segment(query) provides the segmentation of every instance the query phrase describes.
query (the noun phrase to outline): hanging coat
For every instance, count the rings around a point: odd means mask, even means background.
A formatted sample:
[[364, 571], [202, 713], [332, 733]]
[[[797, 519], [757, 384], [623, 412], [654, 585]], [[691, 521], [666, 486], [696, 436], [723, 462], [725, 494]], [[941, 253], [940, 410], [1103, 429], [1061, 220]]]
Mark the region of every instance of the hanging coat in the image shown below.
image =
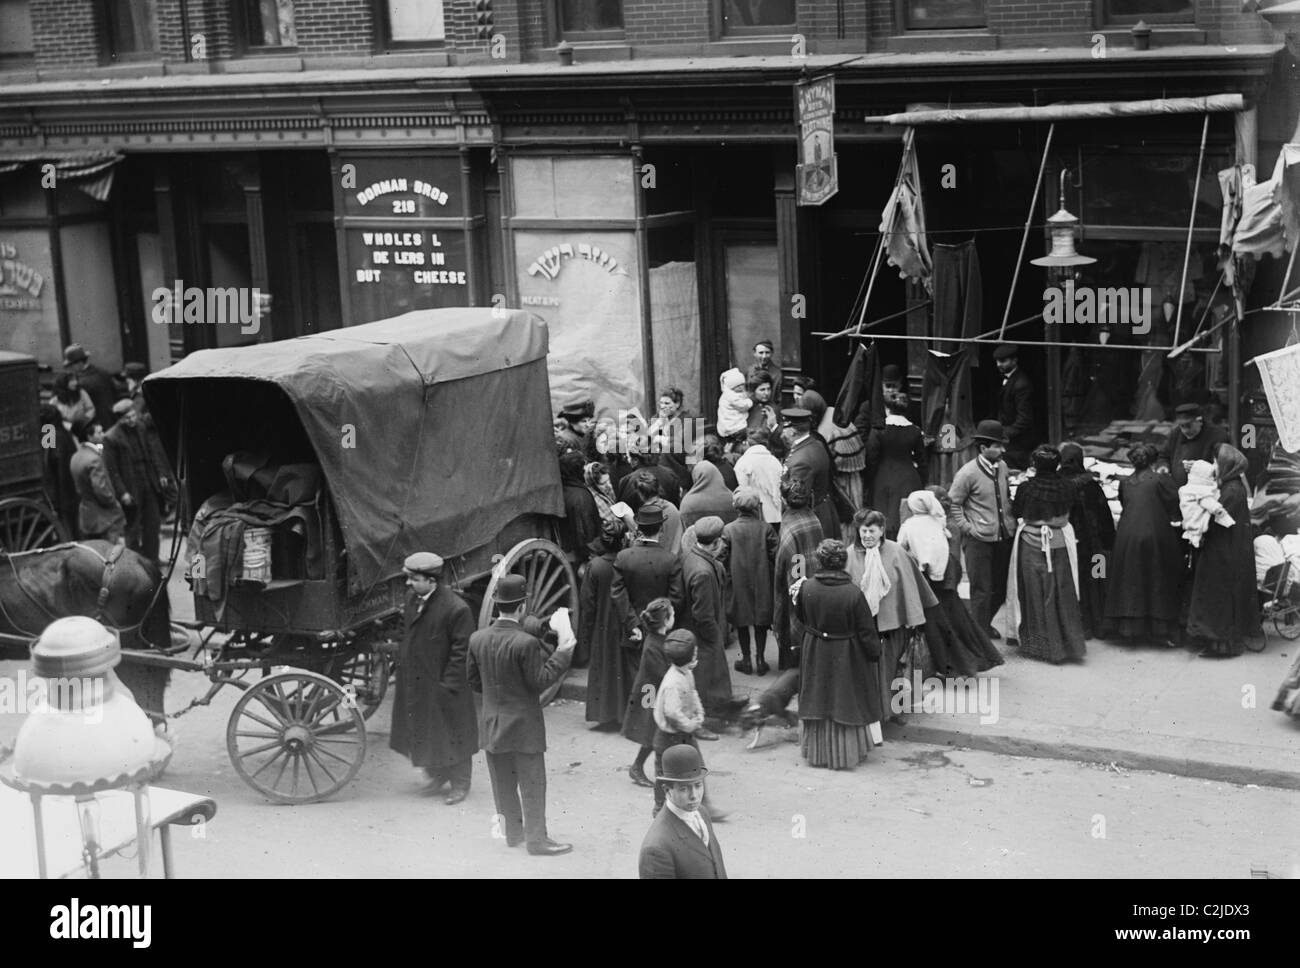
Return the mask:
[[580, 608], [579, 643], [586, 645], [590, 659], [585, 720], [598, 723], [622, 722], [628, 694], [636, 669], [636, 650], [624, 633], [623, 618], [611, 593], [614, 571], [612, 554], [603, 554], [589, 560], [580, 593]]
[[929, 461], [928, 481], [948, 488], [958, 468], [975, 457], [976, 447], [968, 438], [975, 428], [970, 393], [969, 369], [971, 360], [970, 350], [959, 350], [950, 356], [931, 351], [927, 353], [927, 362], [923, 379], [922, 432], [934, 440]]
[[474, 700], [465, 674], [469, 638], [476, 628], [472, 611], [460, 596], [447, 585], [440, 584], [424, 603], [414, 595], [409, 597], [403, 617], [404, 632], [400, 650], [389, 747], [410, 759], [413, 766], [436, 771], [466, 760], [480, 749]]

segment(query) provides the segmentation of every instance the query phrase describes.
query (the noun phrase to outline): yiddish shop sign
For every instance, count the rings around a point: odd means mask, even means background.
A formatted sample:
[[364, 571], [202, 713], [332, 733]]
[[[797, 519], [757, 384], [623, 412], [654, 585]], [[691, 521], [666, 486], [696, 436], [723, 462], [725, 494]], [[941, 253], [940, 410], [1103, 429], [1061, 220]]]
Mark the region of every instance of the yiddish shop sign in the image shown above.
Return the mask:
[[459, 159], [442, 157], [378, 157], [358, 155], [342, 158], [346, 278], [350, 293], [352, 318], [357, 323], [398, 315], [413, 310], [468, 305], [470, 290], [467, 242], [462, 220], [465, 212]]
[[45, 230], [15, 230], [0, 236], [0, 348], [34, 355], [43, 362], [52, 362], [60, 357], [60, 343], [55, 288], [52, 284], [52, 265], [48, 234]]

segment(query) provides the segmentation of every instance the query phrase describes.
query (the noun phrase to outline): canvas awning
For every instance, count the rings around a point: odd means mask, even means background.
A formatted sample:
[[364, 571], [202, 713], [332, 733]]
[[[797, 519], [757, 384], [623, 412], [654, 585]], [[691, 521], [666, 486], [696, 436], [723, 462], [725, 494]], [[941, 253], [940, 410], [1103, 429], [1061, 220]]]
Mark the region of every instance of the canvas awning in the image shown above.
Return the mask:
[[881, 116], [866, 116], [866, 123], [905, 125], [980, 122], [1056, 121], [1181, 114], [1196, 114], [1244, 111], [1246, 106], [1243, 94], [1232, 93], [1193, 98], [1173, 98], [1148, 100], [986, 108], [917, 110]]
[[0, 153], [0, 176], [31, 167], [41, 168], [45, 165], [53, 165], [56, 182], [65, 181], [100, 202], [107, 201], [111, 190], [115, 168], [125, 157], [111, 150], [67, 153], [47, 152]]

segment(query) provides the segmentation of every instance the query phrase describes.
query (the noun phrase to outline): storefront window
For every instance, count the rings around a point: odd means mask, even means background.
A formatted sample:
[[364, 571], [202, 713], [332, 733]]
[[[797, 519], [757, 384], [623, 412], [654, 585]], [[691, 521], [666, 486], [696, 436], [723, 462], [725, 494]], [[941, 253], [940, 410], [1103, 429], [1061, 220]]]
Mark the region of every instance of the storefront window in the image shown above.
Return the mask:
[[1083, 207], [1082, 220], [1085, 226], [1105, 226], [1160, 227], [1185, 231], [1194, 193], [1197, 197], [1196, 224], [1198, 228], [1218, 228], [1223, 203], [1216, 172], [1231, 166], [1228, 150], [1222, 147], [1209, 148], [1199, 171], [1200, 190], [1196, 191], [1197, 152], [1181, 147], [1162, 148], [1148, 144], [1142, 147], [1086, 146], [1081, 149]]
[[[732, 364], [747, 372], [752, 360], [754, 344], [763, 339], [779, 340], [779, 334], [776, 330], [782, 315], [780, 310], [778, 250], [776, 244], [727, 243], [724, 248], [726, 313]], [[716, 383], [712, 388], [706, 387], [706, 395], [711, 393], [715, 398], [718, 390]]]
[[1194, 6], [1192, 0], [1098, 0], [1102, 7], [1103, 22], [1109, 24], [1130, 24], [1142, 20], [1149, 22], [1171, 22], [1192, 23], [1194, 19]]
[[155, 11], [155, 0], [108, 0], [105, 9], [106, 40], [108, 58], [115, 60], [156, 53], [158, 47]]
[[605, 37], [613, 33], [621, 35], [623, 30], [622, 0], [558, 0], [558, 19], [559, 31], [562, 38], [582, 40], [589, 35]]
[[33, 53], [34, 47], [29, 0], [0, 0], [0, 67], [4, 64], [6, 58], [21, 58]]
[[445, 24], [442, 0], [383, 0], [389, 44], [401, 46], [439, 44], [445, 40]]
[[793, 29], [796, 23], [796, 0], [717, 0], [720, 5], [721, 33], [727, 35], [764, 34]]
[[297, 41], [294, 20], [293, 0], [243, 0], [246, 44], [250, 48], [296, 47]]
[[897, 17], [906, 29], [942, 29], [968, 27], [981, 27], [987, 24], [984, 0], [897, 0]]

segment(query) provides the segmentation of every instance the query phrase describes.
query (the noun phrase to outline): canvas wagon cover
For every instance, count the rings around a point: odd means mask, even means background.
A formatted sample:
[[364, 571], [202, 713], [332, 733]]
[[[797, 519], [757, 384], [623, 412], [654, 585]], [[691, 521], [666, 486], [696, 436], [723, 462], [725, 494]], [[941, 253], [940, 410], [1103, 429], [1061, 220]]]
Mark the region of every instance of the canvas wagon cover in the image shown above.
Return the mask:
[[[257, 346], [196, 351], [177, 364], [145, 379], [145, 396], [169, 451], [174, 448], [182, 394], [239, 394], [238, 380], [274, 384], [290, 399], [322, 468], [349, 554], [349, 591], [354, 594], [398, 573], [407, 554], [428, 549], [450, 558], [489, 543], [510, 520], [526, 513], [564, 514], [555, 452], [546, 366], [547, 332], [545, 321], [526, 311], [460, 308], [418, 311], [382, 321]], [[194, 427], [183, 428], [189, 447], [202, 446]]]

